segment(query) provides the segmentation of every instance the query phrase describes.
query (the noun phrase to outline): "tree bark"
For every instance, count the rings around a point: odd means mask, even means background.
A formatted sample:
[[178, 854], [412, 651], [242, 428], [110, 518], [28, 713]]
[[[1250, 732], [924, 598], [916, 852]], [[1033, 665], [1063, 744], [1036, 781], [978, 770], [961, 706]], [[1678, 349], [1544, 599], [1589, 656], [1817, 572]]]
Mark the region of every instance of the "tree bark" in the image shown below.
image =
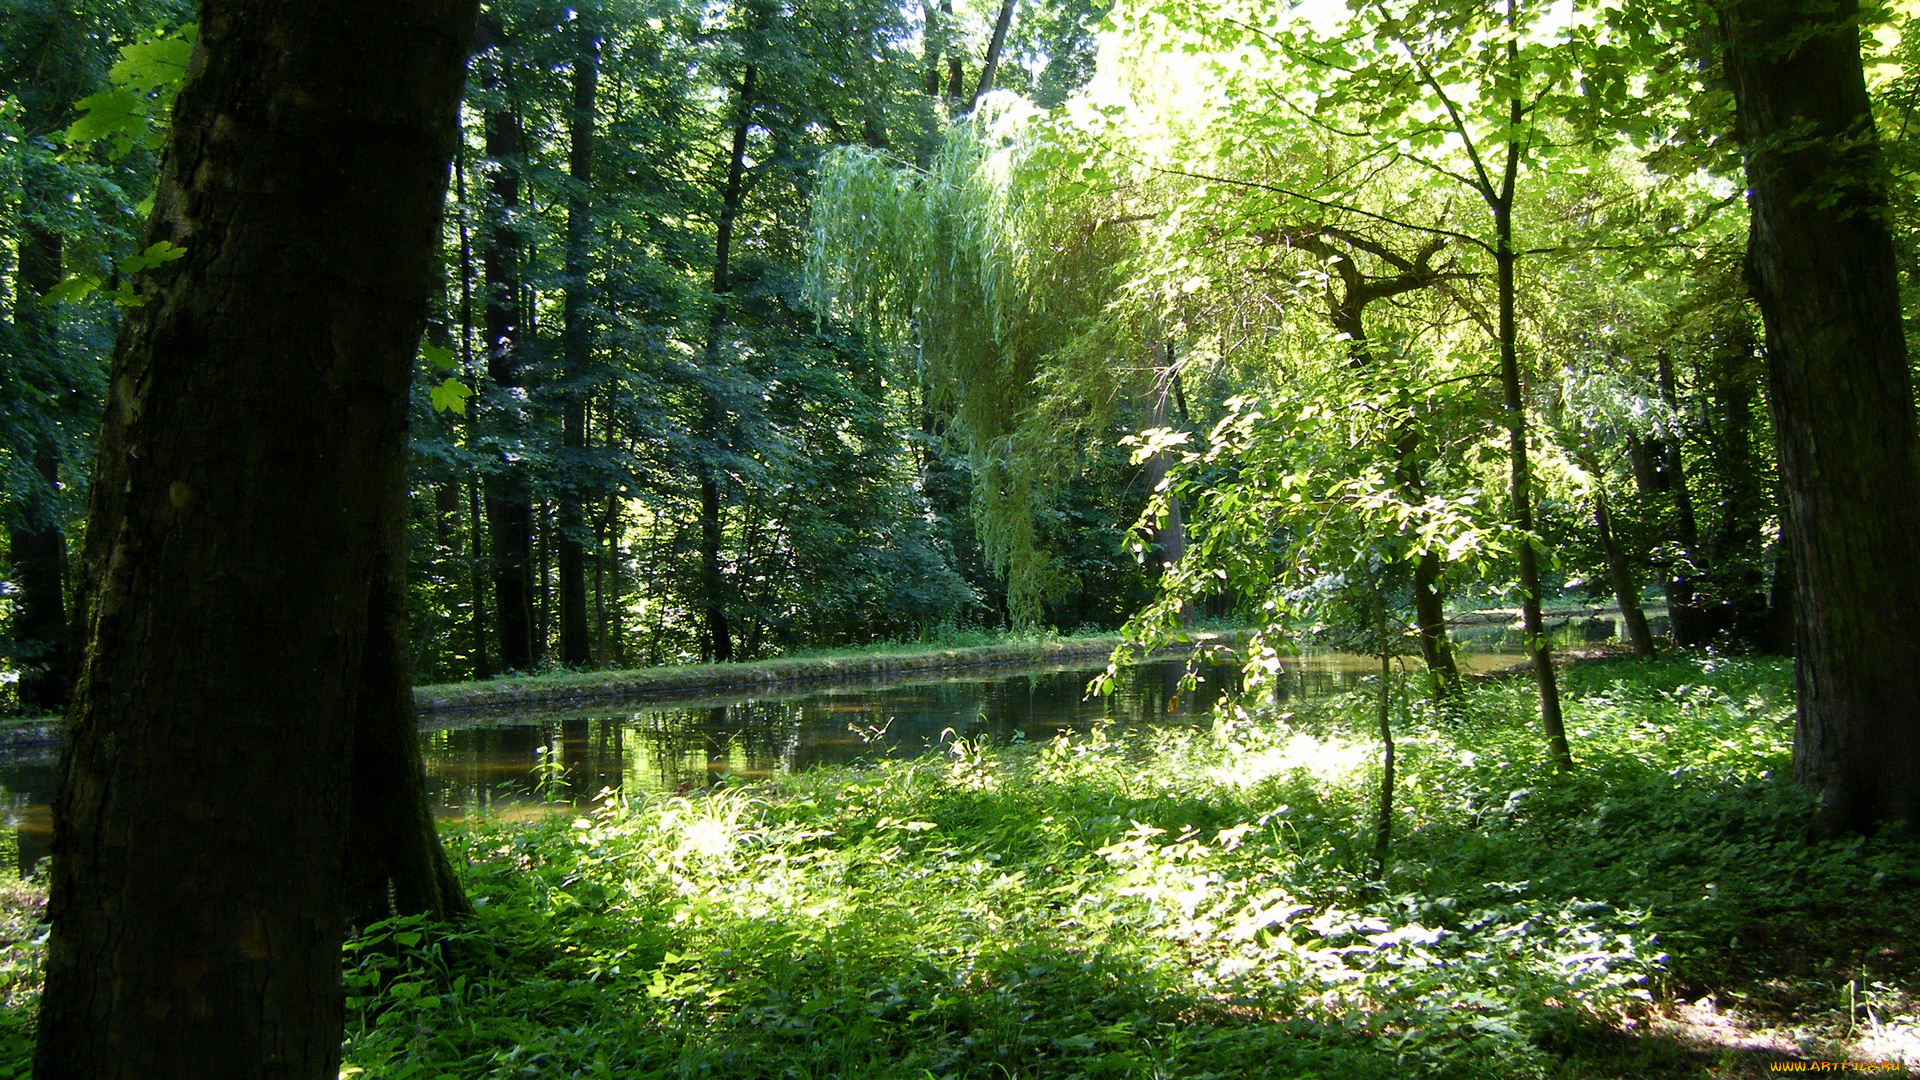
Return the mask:
[[1798, 592], [1796, 664], [1799, 696], [1795, 743], [1795, 778], [1821, 800], [1821, 821], [1832, 829], [1868, 830], [1881, 821], [1920, 825], [1920, 468], [1916, 467], [1912, 386], [1901, 322], [1894, 252], [1885, 222], [1888, 213], [1860, 57], [1856, 4], [1843, 0], [1821, 20], [1793, 0], [1739, 0], [1723, 9], [1727, 57], [1744, 147], [1752, 213], [1749, 246], [1755, 293], [1766, 323], [1769, 382]]
[[[578, 42], [572, 70], [572, 116], [569, 130], [571, 187], [568, 202], [563, 350], [568, 385], [563, 403], [563, 448], [569, 452], [570, 466], [577, 471], [586, 450], [586, 400], [582, 387], [589, 375], [592, 327], [588, 301], [588, 260], [592, 226], [589, 196], [594, 148], [599, 41], [597, 31], [584, 12], [576, 15]], [[582, 488], [576, 476], [567, 478], [560, 491], [559, 535], [557, 539], [560, 585], [561, 663], [578, 667], [592, 663], [585, 577], [585, 544], [588, 534]]]
[[173, 115], [173, 136], [144, 244], [170, 240], [187, 254], [138, 284], [148, 303], [129, 312], [120, 333], [89, 516], [82, 615], [88, 643], [67, 730], [55, 824], [49, 941], [34, 1074], [42, 1080], [166, 1080], [213, 1077], [335, 1080], [343, 1015], [339, 954], [359, 874], [382, 861], [350, 846], [373, 822], [356, 776], [383, 739], [406, 741], [398, 718], [368, 690], [406, 685], [401, 614], [408, 386], [425, 313], [473, 5], [470, 1], [204, 0], [193, 67]]
[[[521, 243], [514, 217], [520, 205], [520, 170], [524, 136], [518, 115], [509, 107], [486, 114], [486, 154], [489, 160], [491, 198], [482, 260], [487, 287], [484, 305], [484, 339], [488, 379], [496, 389], [491, 410], [502, 439], [518, 440], [523, 426], [524, 375], [520, 346]], [[527, 671], [535, 664], [532, 565], [533, 529], [530, 494], [524, 468], [503, 454], [485, 480], [486, 508], [491, 546], [491, 573], [500, 640], [500, 665], [504, 670]], [[489, 16], [481, 30], [499, 48], [502, 33]]]

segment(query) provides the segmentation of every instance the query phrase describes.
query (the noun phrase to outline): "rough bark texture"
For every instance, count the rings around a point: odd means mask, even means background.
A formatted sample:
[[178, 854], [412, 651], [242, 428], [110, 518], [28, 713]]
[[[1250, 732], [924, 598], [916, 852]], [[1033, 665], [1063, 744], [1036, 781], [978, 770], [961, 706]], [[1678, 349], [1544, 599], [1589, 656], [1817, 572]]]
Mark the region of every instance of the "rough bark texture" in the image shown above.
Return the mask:
[[122, 326], [90, 508], [83, 615], [87, 644], [67, 733], [56, 819], [48, 952], [35, 1073], [42, 1080], [334, 1079], [341, 1039], [340, 945], [348, 922], [348, 842], [362, 732], [397, 720], [363, 708], [368, 687], [406, 682], [385, 638], [395, 624], [410, 365], [421, 333], [472, 9], [471, 0], [206, 1], [200, 8], [200, 47], [174, 116], [174, 133], [145, 242], [172, 241], [188, 254], [138, 285], [148, 300]]
[[[563, 350], [568, 387], [563, 405], [563, 446], [571, 455], [585, 456], [587, 411], [582, 385], [588, 377], [592, 331], [588, 300], [588, 261], [592, 222], [588, 195], [594, 150], [599, 42], [595, 28], [584, 15], [576, 15], [577, 48], [572, 69], [572, 113], [569, 129], [569, 170], [574, 183], [568, 202]], [[563, 664], [585, 667], [592, 659], [585, 579], [585, 545], [589, 536], [581, 487], [575, 480], [561, 489], [557, 549], [560, 583], [560, 649]]]
[[1894, 251], [1888, 234], [1853, 3], [1843, 1], [1818, 24], [1795, 0], [1744, 0], [1724, 8], [1728, 62], [1745, 146], [1752, 213], [1749, 247], [1756, 296], [1766, 321], [1769, 379], [1799, 599], [1796, 616], [1799, 706], [1795, 745], [1795, 778], [1821, 799], [1823, 819], [1832, 828], [1864, 830], [1883, 820], [1920, 826], [1920, 469], [1916, 469], [1913, 397], [1900, 317]]
[[[520, 336], [521, 242], [514, 217], [520, 205], [519, 169], [524, 140], [520, 119], [510, 108], [489, 112], [485, 119], [491, 198], [482, 260], [487, 284], [484, 313], [487, 376], [498, 392], [493, 397], [494, 422], [504, 439], [518, 439], [524, 401], [523, 361], [518, 349]], [[527, 671], [535, 664], [532, 565], [533, 527], [531, 500], [523, 467], [503, 457], [485, 480], [494, 599], [500, 639], [500, 668]], [[497, 43], [501, 32], [489, 19], [482, 28], [483, 36]]]

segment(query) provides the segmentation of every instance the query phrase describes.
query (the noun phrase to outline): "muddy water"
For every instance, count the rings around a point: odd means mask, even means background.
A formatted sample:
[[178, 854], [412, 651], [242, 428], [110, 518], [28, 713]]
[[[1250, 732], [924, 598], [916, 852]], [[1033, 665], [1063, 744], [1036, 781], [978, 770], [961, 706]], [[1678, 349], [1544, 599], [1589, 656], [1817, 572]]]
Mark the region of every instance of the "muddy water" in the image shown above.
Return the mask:
[[[984, 674], [875, 687], [828, 689], [787, 696], [743, 697], [667, 705], [631, 703], [475, 717], [427, 716], [422, 737], [431, 800], [443, 821], [483, 812], [509, 817], [551, 812], [553, 806], [588, 801], [607, 788], [635, 792], [688, 792], [732, 780], [747, 780], [819, 766], [918, 754], [955, 737], [1042, 740], [1106, 723], [1117, 727], [1202, 723], [1222, 696], [1239, 685], [1236, 669], [1202, 669], [1196, 688], [1181, 688], [1181, 663], [1144, 664], [1123, 674], [1112, 696], [1087, 699], [1084, 687], [1098, 668], [1061, 666]], [[48, 746], [0, 751], [0, 866], [33, 867], [47, 852], [57, 750]], [[1285, 699], [1334, 694], [1375, 669], [1372, 659], [1335, 654], [1290, 661], [1279, 689]]]

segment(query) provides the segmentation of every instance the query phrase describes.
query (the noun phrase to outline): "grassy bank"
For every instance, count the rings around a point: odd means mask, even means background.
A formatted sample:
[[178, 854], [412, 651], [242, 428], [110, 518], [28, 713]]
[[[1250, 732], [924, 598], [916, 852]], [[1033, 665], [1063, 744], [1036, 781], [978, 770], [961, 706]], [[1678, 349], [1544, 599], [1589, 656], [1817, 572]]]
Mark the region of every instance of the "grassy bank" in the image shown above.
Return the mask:
[[[702, 797], [617, 801], [536, 824], [466, 826], [447, 837], [480, 912], [456, 932], [401, 919], [351, 943], [348, 1075], [389, 1080], [492, 1077], [967, 1078], [1764, 1077], [1772, 1060], [1920, 1060], [1913, 939], [1920, 888], [1920, 843], [1886, 838], [1812, 839], [1803, 799], [1786, 782], [1792, 680], [1783, 662], [1681, 659], [1577, 665], [1565, 677], [1579, 772], [1556, 778], [1543, 767], [1524, 680], [1485, 680], [1460, 716], [1442, 720], [1402, 697], [1395, 705], [1402, 781], [1387, 877], [1372, 877], [1376, 761], [1369, 689], [1289, 714], [1252, 713], [1204, 730], [1014, 746], [970, 745], [862, 771], [820, 771]], [[16, 946], [12, 969], [30, 981], [32, 946]], [[9, 1024], [18, 1039], [27, 1017], [16, 986]]]
[[422, 712], [553, 704], [637, 696], [656, 700], [734, 690], [753, 690], [901, 674], [1036, 663], [1079, 657], [1099, 657], [1108, 654], [1121, 640], [1115, 635], [981, 635], [977, 638], [936, 644], [885, 643], [841, 650], [803, 652], [767, 660], [720, 664], [686, 664], [614, 671], [566, 672], [416, 687], [415, 700]]
[[862, 772], [820, 772], [704, 798], [617, 802], [538, 826], [474, 827], [455, 835], [482, 917], [454, 935], [400, 922], [355, 942], [349, 1062], [366, 1077], [1390, 1077], [1607, 1077], [1765, 1075], [1769, 1059], [1915, 1055], [1913, 909], [1920, 885], [1920, 845], [1883, 839], [1811, 840], [1803, 801], [1785, 782], [1791, 679], [1775, 661], [1675, 661], [1594, 665], [1569, 672], [1569, 716], [1582, 769], [1562, 779], [1542, 769], [1524, 683], [1478, 686], [1464, 718], [1445, 722], [1400, 703], [1403, 784], [1392, 868], [1384, 882], [1370, 881], [1373, 763], [1364, 693], [1294, 716], [1246, 716], [1204, 732], [1014, 747], [975, 746]]

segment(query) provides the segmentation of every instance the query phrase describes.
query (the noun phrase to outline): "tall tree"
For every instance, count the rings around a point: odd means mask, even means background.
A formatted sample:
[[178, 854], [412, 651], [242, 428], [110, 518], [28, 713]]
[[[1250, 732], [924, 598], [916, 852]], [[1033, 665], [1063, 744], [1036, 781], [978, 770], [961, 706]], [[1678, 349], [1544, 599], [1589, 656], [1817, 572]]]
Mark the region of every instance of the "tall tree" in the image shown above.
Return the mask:
[[532, 495], [526, 469], [516, 450], [525, 428], [526, 345], [522, 323], [522, 246], [518, 220], [525, 135], [513, 103], [505, 98], [505, 31], [491, 13], [480, 23], [481, 47], [493, 53], [486, 81], [491, 96], [484, 118], [486, 151], [490, 173], [483, 257], [486, 284], [483, 339], [488, 380], [498, 392], [488, 397], [501, 450], [485, 482], [494, 597], [500, 637], [500, 665], [507, 670], [528, 671], [536, 661], [534, 614]]
[[1866, 829], [1883, 820], [1920, 826], [1920, 484], [1911, 378], [1902, 328], [1894, 248], [1888, 233], [1875, 133], [1860, 58], [1859, 9], [1851, 0], [1824, 7], [1791, 0], [1735, 0], [1723, 9], [1722, 24], [1744, 151], [1752, 214], [1749, 250], [1754, 289], [1766, 324], [1769, 380], [1798, 590], [1796, 663], [1799, 693], [1795, 746], [1795, 778], [1821, 798], [1823, 818], [1831, 828]]
[[101, 74], [89, 19], [84, 12], [59, 4], [31, 8], [9, 34], [26, 40], [26, 47], [6, 73], [9, 91], [20, 102], [20, 126], [27, 145], [21, 169], [21, 214], [11, 356], [5, 358], [8, 379], [32, 388], [26, 397], [29, 407], [8, 426], [18, 425], [17, 452], [24, 467], [15, 502], [6, 515], [8, 554], [18, 595], [12, 631], [25, 665], [17, 689], [21, 706], [33, 711], [52, 711], [65, 705], [72, 677], [65, 598], [67, 555], [60, 487], [65, 461], [59, 411], [67, 392], [56, 308], [41, 301], [62, 279], [64, 237], [56, 221], [70, 194], [66, 171], [56, 164], [53, 149], [72, 117], [73, 107]]
[[[584, 457], [587, 413], [584, 385], [591, 352], [592, 336], [588, 278], [592, 227], [591, 194], [599, 52], [598, 28], [587, 10], [575, 12], [576, 49], [571, 70], [571, 107], [568, 126], [570, 187], [567, 200], [566, 272], [563, 337], [563, 448]], [[577, 482], [561, 486], [558, 547], [561, 662], [581, 667], [591, 661], [585, 577], [585, 543], [588, 535], [584, 505], [585, 496]]]
[[48, 953], [35, 1072], [42, 1080], [231, 1077], [335, 1078], [344, 1010], [338, 958], [351, 907], [350, 839], [364, 824], [354, 791], [371, 724], [402, 748], [414, 737], [384, 691], [406, 686], [399, 590], [404, 529], [407, 392], [433, 276], [433, 254], [474, 7], [472, 1], [208, 0], [146, 240], [178, 245], [185, 255], [136, 283], [143, 302], [122, 325], [89, 515], [82, 617], [88, 643], [69, 720], [56, 818]]

